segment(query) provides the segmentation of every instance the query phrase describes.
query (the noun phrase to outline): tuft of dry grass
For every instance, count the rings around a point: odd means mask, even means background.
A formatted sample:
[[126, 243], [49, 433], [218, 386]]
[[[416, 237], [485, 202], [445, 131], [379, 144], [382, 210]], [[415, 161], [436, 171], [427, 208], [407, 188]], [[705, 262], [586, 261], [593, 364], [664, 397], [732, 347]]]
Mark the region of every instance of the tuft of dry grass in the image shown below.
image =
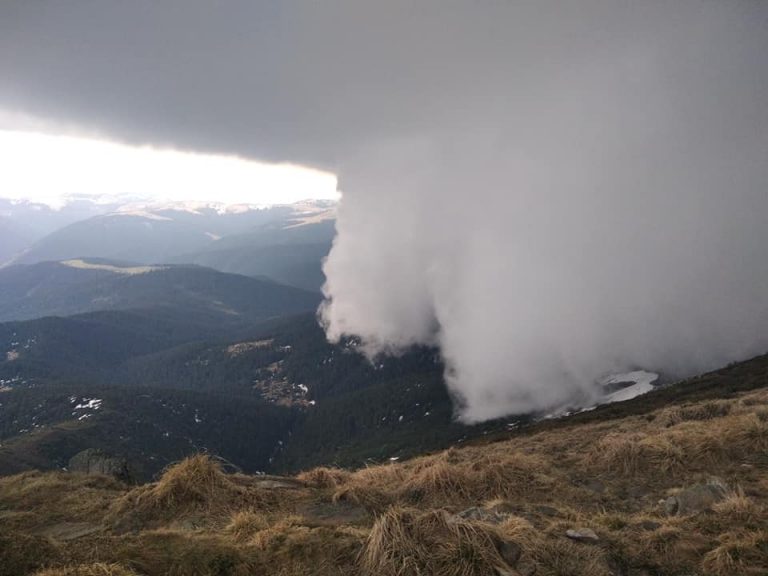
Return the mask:
[[740, 426], [736, 433], [736, 437], [734, 441], [739, 444], [743, 452], [763, 452], [768, 451], [768, 418], [762, 417], [763, 411], [749, 414], [743, 418]]
[[236, 542], [245, 542], [253, 538], [256, 533], [269, 528], [269, 521], [265, 514], [261, 512], [253, 510], [244, 510], [234, 514], [225, 529]]
[[200, 454], [185, 459], [167, 469], [148, 495], [153, 506], [171, 508], [188, 505], [209, 506], [224, 499], [228, 499], [241, 493], [240, 489], [228, 479], [222, 470], [220, 464], [205, 455]]
[[765, 512], [762, 507], [757, 504], [750, 498], [745, 495], [743, 490], [739, 487], [728, 494], [725, 499], [713, 505], [713, 510], [719, 517], [720, 522], [725, 525], [746, 527], [755, 524], [755, 522], [765, 518]]
[[308, 486], [321, 489], [326, 488], [330, 488], [334, 489], [346, 483], [349, 479], [351, 475], [348, 471], [342, 469], [330, 467], [317, 467], [307, 471], [298, 474], [297, 479], [303, 482]]
[[705, 421], [728, 416], [731, 412], [734, 402], [727, 400], [718, 400], [672, 407], [661, 411], [656, 421], [663, 427], [670, 427], [688, 421]]
[[335, 491], [332, 498], [334, 502], [348, 501], [375, 512], [381, 512], [396, 501], [396, 492], [406, 478], [406, 474], [402, 466], [394, 465], [386, 465], [363, 468], [352, 473], [344, 484], [338, 487]]
[[219, 463], [204, 455], [197, 455], [188, 458], [167, 468], [158, 482], [132, 489], [113, 503], [107, 516], [107, 522], [124, 531], [141, 527], [158, 527], [158, 523], [193, 515], [198, 515], [216, 523], [223, 522], [238, 508], [257, 506], [260, 502], [258, 492], [250, 491], [234, 482], [223, 472]]
[[601, 470], [627, 476], [636, 476], [642, 474], [657, 473], [666, 476], [675, 476], [684, 468], [685, 460], [685, 455], [681, 447], [662, 434], [649, 434], [638, 432], [636, 433], [610, 433], [603, 436], [587, 456], [587, 461], [595, 467]]
[[707, 539], [685, 526], [672, 522], [667, 522], [657, 530], [641, 532], [635, 536], [636, 541], [629, 544], [634, 550], [634, 557], [640, 564], [653, 567], [663, 573], [677, 573], [689, 571], [697, 565], [704, 551], [708, 549], [708, 543]]
[[606, 561], [604, 552], [598, 547], [570, 542], [562, 538], [551, 538], [541, 542], [533, 549], [532, 553], [535, 563], [538, 568], [535, 572], [537, 576], [609, 576], [613, 574]]
[[290, 515], [277, 518], [275, 522], [267, 528], [256, 532], [249, 542], [249, 546], [258, 551], [261, 561], [269, 567], [268, 574], [276, 573], [291, 576], [307, 575], [316, 576], [350, 574], [357, 574], [356, 564], [367, 530], [346, 526], [312, 526], [310, 521], [298, 515]]
[[376, 519], [360, 558], [360, 564], [364, 574], [380, 576], [402, 576], [414, 574], [438, 574], [446, 576], [476, 576], [496, 574], [497, 569], [508, 572], [510, 567], [505, 563], [499, 552], [502, 541], [501, 533], [491, 526], [467, 521], [451, 515], [443, 510], [420, 511], [414, 508], [392, 507]]
[[723, 534], [719, 539], [719, 545], [704, 555], [701, 563], [701, 567], [705, 574], [716, 576], [763, 576], [768, 573], [768, 532], [762, 531], [734, 531]]
[[439, 455], [417, 461], [409, 471], [400, 491], [401, 498], [409, 502], [426, 503], [434, 505], [454, 505], [469, 504], [496, 498], [521, 497], [548, 487], [549, 479], [545, 473], [546, 467], [542, 459], [517, 452], [509, 452], [492, 456], [481, 454], [476, 451], [467, 451], [463, 454], [450, 450]]
[[264, 572], [256, 570], [260, 563], [258, 558], [245, 547], [241, 546], [218, 534], [192, 532], [161, 529], [162, 530], [144, 530], [135, 537], [123, 537], [114, 541], [114, 550], [111, 554], [118, 563], [132, 568], [141, 575], [152, 576], [247, 576]]
[[137, 576], [136, 572], [130, 570], [119, 564], [111, 563], [93, 563], [93, 564], [70, 566], [59, 568], [48, 569], [35, 573], [35, 576]]
[[303, 517], [298, 515], [288, 515], [281, 518], [275, 523], [264, 528], [254, 533], [250, 539], [250, 543], [260, 549], [264, 550], [269, 548], [286, 537], [289, 532], [308, 532], [309, 530]]

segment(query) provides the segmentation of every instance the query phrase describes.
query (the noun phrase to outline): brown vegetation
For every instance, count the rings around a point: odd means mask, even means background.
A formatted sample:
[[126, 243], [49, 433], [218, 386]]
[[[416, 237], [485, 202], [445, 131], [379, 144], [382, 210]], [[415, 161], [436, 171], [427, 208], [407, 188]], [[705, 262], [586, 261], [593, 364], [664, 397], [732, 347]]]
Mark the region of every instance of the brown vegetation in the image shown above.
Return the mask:
[[[409, 461], [349, 471], [325, 467], [306, 471], [294, 481], [226, 474], [216, 462], [201, 454], [169, 467], [157, 482], [132, 488], [106, 478], [63, 473], [30, 473], [0, 479], [0, 575], [79, 576], [204, 576], [277, 574], [282, 576], [381, 575], [512, 576], [526, 573], [546, 576], [683, 574], [753, 576], [768, 574], [768, 390], [760, 389], [726, 398], [709, 398], [615, 419], [536, 426], [505, 441], [456, 448]], [[713, 482], [720, 486], [715, 503], [669, 509], [665, 503], [670, 496], [681, 499], [687, 490]], [[568, 537], [567, 531], [575, 528], [593, 530], [597, 539]]]

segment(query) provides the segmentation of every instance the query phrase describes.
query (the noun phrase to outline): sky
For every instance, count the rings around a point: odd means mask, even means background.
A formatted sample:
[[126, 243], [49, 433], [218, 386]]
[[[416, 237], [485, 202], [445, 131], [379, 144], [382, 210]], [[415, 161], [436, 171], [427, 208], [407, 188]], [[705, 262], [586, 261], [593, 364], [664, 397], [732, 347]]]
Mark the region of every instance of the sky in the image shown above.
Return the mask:
[[313, 167], [336, 175], [342, 192], [335, 244], [328, 259], [322, 320], [331, 340], [350, 333], [362, 338], [368, 355], [397, 354], [413, 343], [439, 346], [459, 419], [474, 422], [508, 413], [548, 409], [597, 392], [594, 382], [609, 372], [641, 367], [680, 377], [768, 350], [768, 191], [768, 3], [758, 0], [549, 0], [231, 1], [219, 5], [203, 0], [103, 2], [69, 1], [0, 3], [0, 118], [6, 131], [44, 124], [47, 134], [90, 136], [134, 147], [164, 149]]
[[121, 201], [158, 203], [175, 202], [197, 202], [229, 205], [248, 204], [261, 206], [293, 203], [308, 199], [336, 200], [338, 196], [335, 176], [331, 173], [291, 164], [267, 163], [231, 156], [130, 145], [91, 138], [47, 134], [42, 132], [0, 130], [0, 156], [4, 165], [0, 175], [0, 197], [31, 202], [60, 208], [75, 199], [87, 198], [98, 203]]

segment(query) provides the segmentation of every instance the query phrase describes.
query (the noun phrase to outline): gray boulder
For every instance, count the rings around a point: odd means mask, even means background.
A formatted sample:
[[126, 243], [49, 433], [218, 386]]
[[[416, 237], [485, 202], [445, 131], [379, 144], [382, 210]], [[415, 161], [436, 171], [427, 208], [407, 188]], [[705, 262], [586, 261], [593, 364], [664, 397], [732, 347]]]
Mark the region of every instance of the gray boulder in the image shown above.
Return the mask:
[[595, 532], [592, 529], [579, 527], [580, 528], [570, 529], [566, 531], [566, 536], [571, 539], [576, 541], [583, 542], [595, 542], [599, 540], [599, 538]]
[[91, 448], [82, 451], [78, 453], [69, 460], [68, 467], [68, 471], [92, 475], [105, 475], [110, 476], [125, 482], [134, 482], [134, 475], [128, 462], [125, 458], [112, 455], [98, 449]]
[[716, 503], [724, 499], [728, 492], [727, 486], [721, 479], [713, 478], [705, 483], [691, 486], [682, 490], [674, 496], [671, 496], [664, 500], [664, 507], [668, 515], [685, 515], [694, 514], [708, 510]]

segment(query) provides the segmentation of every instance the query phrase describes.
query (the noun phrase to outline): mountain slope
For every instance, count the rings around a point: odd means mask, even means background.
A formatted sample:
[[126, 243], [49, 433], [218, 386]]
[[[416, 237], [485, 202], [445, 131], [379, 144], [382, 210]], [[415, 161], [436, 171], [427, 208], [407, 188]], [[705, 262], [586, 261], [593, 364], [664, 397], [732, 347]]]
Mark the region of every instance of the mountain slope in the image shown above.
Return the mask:
[[219, 207], [208, 205], [182, 204], [121, 206], [116, 211], [91, 217], [60, 228], [39, 239], [16, 258], [13, 263], [22, 264], [89, 258], [128, 261], [146, 264], [169, 263], [185, 264], [192, 263], [211, 267], [222, 271], [252, 276], [266, 276], [283, 283], [318, 291], [323, 281], [320, 263], [329, 250], [335, 232], [333, 203], [317, 201], [261, 209], [250, 207]]
[[764, 356], [616, 405], [597, 408], [593, 413], [534, 424], [491, 440], [485, 439], [407, 461], [366, 466], [356, 470], [320, 467], [290, 478], [226, 474], [216, 460], [200, 454], [170, 467], [152, 483], [131, 487], [105, 477], [68, 473], [28, 473], [0, 479], [0, 574], [23, 576], [47, 567], [46, 576], [96, 573], [153, 576], [172, 574], [250, 574], [384, 576], [415, 574], [598, 576], [698, 575], [705, 576], [763, 576], [768, 565], [768, 358]]
[[62, 262], [49, 262], [26, 266], [17, 265], [0, 269], [0, 321], [29, 319], [49, 315], [63, 316], [102, 310], [121, 310], [162, 306], [200, 313], [204, 311], [227, 318], [231, 322], [251, 323], [271, 317], [313, 310], [320, 303], [318, 295], [269, 281], [231, 274], [226, 274], [196, 266], [160, 266], [150, 267], [97, 260], [74, 260]]
[[318, 291], [326, 279], [322, 271], [322, 261], [329, 253], [335, 233], [335, 222], [331, 220], [306, 224], [298, 226], [266, 226], [248, 233], [225, 237], [209, 245], [199, 252], [176, 257], [172, 261], [182, 262], [186, 261], [224, 271], [254, 276], [263, 275], [283, 283], [309, 290]]
[[31, 243], [33, 236], [32, 230], [13, 220], [9, 217], [0, 215], [0, 265], [10, 260], [14, 257]]
[[67, 466], [69, 459], [81, 451], [94, 448], [119, 455], [129, 463], [135, 479], [149, 480], [166, 465], [196, 451], [211, 451], [251, 472], [267, 469], [294, 417], [291, 410], [259, 401], [255, 398], [240, 398], [236, 401], [215, 394], [151, 388], [125, 389], [114, 387], [62, 383], [54, 386], [19, 387], [0, 395], [0, 476], [31, 469], [60, 469]]

